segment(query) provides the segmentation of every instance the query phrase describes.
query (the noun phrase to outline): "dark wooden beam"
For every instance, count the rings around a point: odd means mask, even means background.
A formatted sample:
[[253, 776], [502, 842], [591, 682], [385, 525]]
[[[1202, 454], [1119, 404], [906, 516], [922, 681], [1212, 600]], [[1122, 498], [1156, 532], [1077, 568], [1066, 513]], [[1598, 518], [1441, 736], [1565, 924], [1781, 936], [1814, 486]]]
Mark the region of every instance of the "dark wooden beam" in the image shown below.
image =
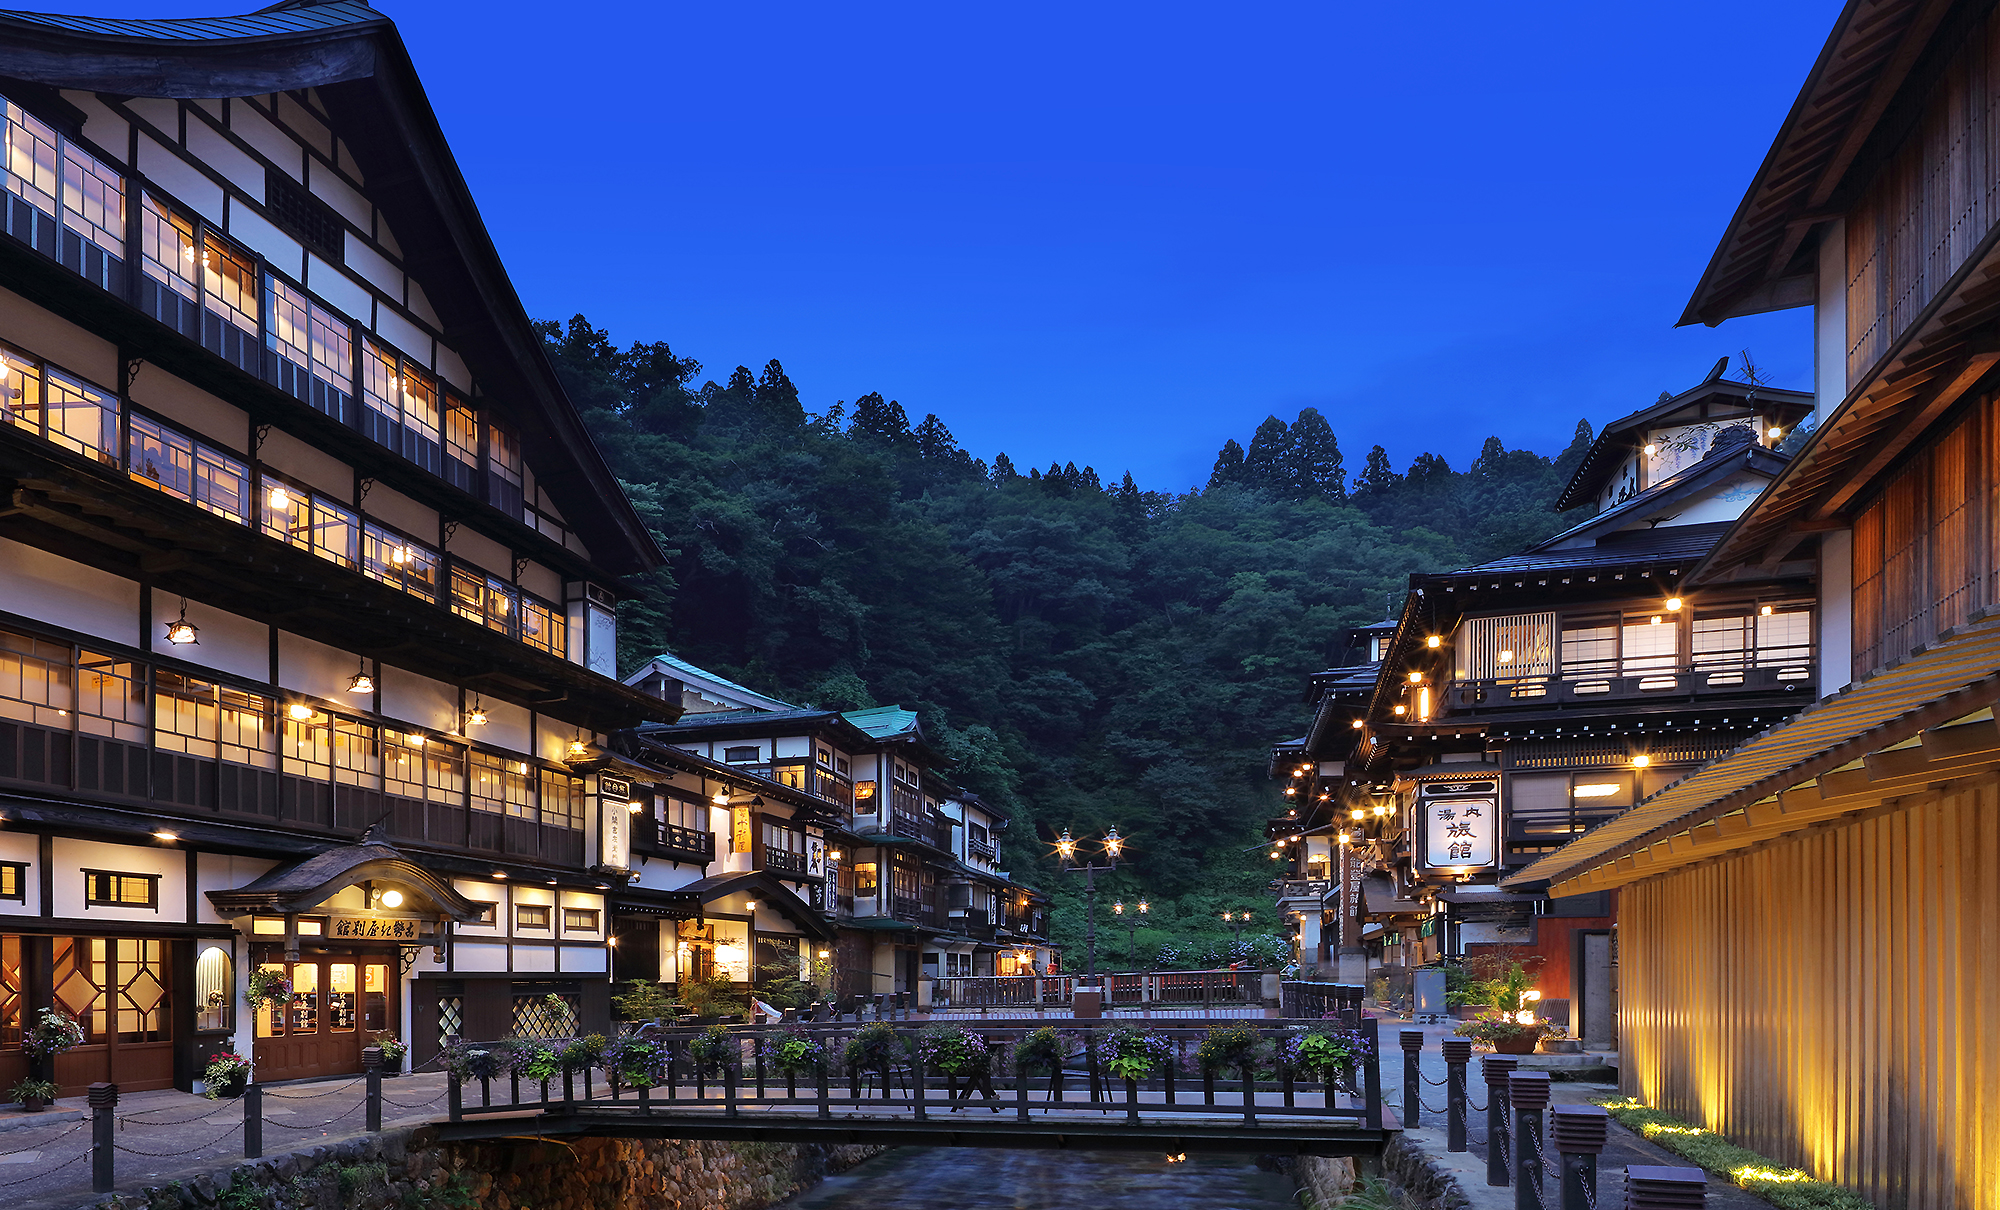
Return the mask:
[[1896, 49], [1876, 76], [1867, 99], [1847, 122], [1845, 133], [1838, 147], [1821, 171], [1807, 201], [1808, 206], [1816, 210], [1825, 208], [1904, 83], [1945, 16], [1953, 6], [1953, 0], [1927, 0], [1901, 35]]
[[1897, 421], [1891, 433], [1876, 445], [1861, 467], [1848, 470], [1837, 484], [1820, 496], [1803, 514], [1809, 519], [1827, 519], [1841, 512], [1852, 499], [1867, 487], [1874, 477], [1910, 446], [1929, 426], [2000, 361], [2000, 348], [1990, 340], [1967, 352], [1955, 366], [1939, 374]]

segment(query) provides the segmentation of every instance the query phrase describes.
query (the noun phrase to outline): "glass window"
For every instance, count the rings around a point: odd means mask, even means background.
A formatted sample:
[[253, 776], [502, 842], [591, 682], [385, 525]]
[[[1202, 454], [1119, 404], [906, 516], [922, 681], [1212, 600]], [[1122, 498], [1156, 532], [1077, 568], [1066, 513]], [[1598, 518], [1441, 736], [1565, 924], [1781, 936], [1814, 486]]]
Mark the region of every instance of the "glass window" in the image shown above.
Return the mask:
[[855, 864], [853, 868], [854, 892], [857, 897], [872, 897], [878, 894], [878, 864], [873, 862]]
[[1800, 665], [1812, 660], [1812, 612], [1810, 604], [1794, 602], [1761, 606], [1756, 621], [1755, 640], [1758, 666]]
[[263, 476], [263, 494], [260, 502], [263, 531], [269, 536], [303, 549], [311, 549], [311, 496], [308, 491], [277, 479], [265, 472]]
[[516, 910], [516, 927], [522, 929], [547, 930], [550, 925], [550, 907], [538, 905], [517, 905]]
[[276, 767], [278, 735], [273, 714], [274, 703], [268, 698], [226, 686], [217, 686], [218, 715], [217, 736], [221, 758], [235, 763], [268, 769]]
[[0, 863], [0, 900], [24, 902], [28, 867], [26, 863], [18, 862]]
[[205, 510], [240, 524], [248, 524], [250, 519], [249, 503], [251, 478], [249, 468], [245, 463], [200, 442], [194, 442], [194, 503]]
[[[256, 1013], [255, 1036], [259, 1038], [279, 1037], [285, 1033], [286, 1015], [286, 1006], [267, 1002], [260, 1004]], [[257, 969], [261, 972], [268, 972], [283, 976], [288, 974], [287, 966], [282, 963], [262, 963]]]
[[150, 194], [142, 193], [140, 220], [140, 259], [143, 272], [189, 302], [196, 301], [199, 287], [196, 248], [197, 238], [194, 220], [173, 209], [170, 205]]
[[205, 293], [204, 306], [224, 321], [247, 334], [254, 335], [258, 329], [258, 286], [254, 259], [249, 254], [239, 251], [212, 231], [203, 230], [203, 257]]
[[72, 654], [70, 646], [0, 630], [0, 717], [66, 730], [70, 725], [69, 712], [72, 707]]
[[156, 673], [154, 701], [155, 745], [158, 749], [213, 759], [218, 756], [218, 706], [214, 684], [163, 669]]
[[566, 620], [564, 614], [555, 607], [522, 593], [520, 597], [520, 637], [523, 642], [558, 657], [566, 657]]
[[1738, 667], [1744, 663], [1752, 646], [1753, 623], [1751, 609], [1747, 606], [1730, 609], [1697, 611], [1691, 624], [1691, 662], [1695, 668]]
[[460, 616], [479, 623], [499, 632], [513, 634], [514, 617], [518, 612], [518, 590], [504, 581], [462, 565], [454, 565], [451, 572], [452, 610]]
[[413, 432], [431, 442], [438, 442], [440, 435], [438, 390], [434, 380], [405, 359], [402, 372], [403, 421]]
[[206, 1031], [230, 1031], [234, 1029], [234, 960], [227, 948], [208, 942], [199, 952], [195, 968], [195, 978], [197, 1002], [196, 1029]]
[[335, 720], [333, 734], [333, 756], [334, 778], [337, 783], [373, 787], [382, 773], [382, 756], [375, 723], [339, 718]]
[[422, 545], [368, 521], [363, 530], [361, 570], [370, 577], [392, 585], [433, 604], [437, 601], [438, 558], [435, 553]]
[[157, 908], [159, 879], [157, 875], [85, 870], [86, 904], [92, 906], [111, 906]]
[[463, 804], [465, 796], [466, 757], [464, 748], [434, 740], [427, 740], [423, 746], [427, 795], [430, 801], [452, 804]]
[[315, 494], [312, 499], [312, 550], [314, 554], [344, 567], [356, 567], [360, 535], [360, 520], [355, 513]]
[[1678, 664], [1678, 627], [1670, 616], [1663, 614], [1629, 616], [1623, 621], [1621, 670], [1626, 675], [1672, 671]]
[[330, 716], [303, 703], [295, 702], [286, 706], [281, 721], [281, 770], [287, 774], [317, 781], [326, 781], [330, 778], [332, 753]]
[[[397, 385], [399, 375], [395, 355], [373, 341], [364, 339], [362, 343], [362, 397], [365, 406], [388, 420], [400, 422], [401, 414], [400, 394]], [[381, 443], [390, 444], [388, 435], [371, 433]]]
[[583, 780], [568, 774], [545, 768], [541, 773], [541, 812], [543, 825], [580, 830], [583, 826]]
[[45, 437], [58, 445], [106, 463], [116, 463], [119, 404], [114, 396], [54, 370], [45, 370], [44, 417], [46, 422]]
[[383, 732], [383, 756], [386, 793], [416, 799], [424, 798], [424, 751], [425, 741], [422, 736], [385, 728]]
[[522, 487], [523, 479], [521, 449], [518, 436], [498, 423], [488, 423], [487, 428], [488, 450], [488, 470], [503, 482], [518, 490]]
[[194, 456], [192, 439], [142, 416], [135, 415], [130, 418], [127, 463], [131, 477], [184, 500], [191, 500]]
[[471, 408], [455, 397], [451, 396], [445, 417], [444, 442], [447, 455], [469, 468], [478, 467], [478, 428], [475, 414]]
[[311, 364], [311, 309], [307, 294], [268, 273], [264, 277], [268, 295], [270, 322], [266, 332], [267, 346], [298, 367], [308, 370]]
[[4, 105], [4, 144], [0, 144], [0, 179], [7, 192], [21, 198], [51, 217], [55, 215], [57, 182], [57, 138], [53, 129], [11, 102]]
[[329, 1033], [353, 1033], [356, 1028], [356, 965], [350, 962], [336, 962], [328, 964], [327, 1019]]
[[597, 933], [600, 915], [597, 909], [564, 908], [563, 913], [563, 929], [565, 933], [576, 932]]
[[0, 345], [0, 415], [10, 424], [27, 429], [39, 436], [43, 435], [42, 389], [39, 366], [33, 359]]
[[533, 777], [526, 763], [481, 751], [472, 751], [470, 758], [471, 800], [475, 810], [507, 815], [533, 822], [536, 817], [531, 790]]
[[79, 655], [77, 681], [77, 714], [79, 727], [86, 734], [99, 735], [126, 742], [145, 743], [147, 736], [146, 666], [115, 657], [84, 651]]
[[65, 139], [63, 143], [63, 226], [104, 251], [122, 259], [124, 255], [124, 204], [122, 179], [118, 173]]

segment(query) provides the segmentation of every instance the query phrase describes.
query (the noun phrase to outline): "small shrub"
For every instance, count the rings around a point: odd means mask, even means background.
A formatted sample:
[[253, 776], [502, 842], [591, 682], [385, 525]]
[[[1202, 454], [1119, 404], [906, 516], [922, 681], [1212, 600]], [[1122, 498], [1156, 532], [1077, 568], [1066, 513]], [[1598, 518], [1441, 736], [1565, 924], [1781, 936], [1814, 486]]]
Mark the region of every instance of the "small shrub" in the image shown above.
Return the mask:
[[1068, 1051], [1061, 1037], [1053, 1027], [1043, 1026], [1026, 1035], [1015, 1047], [1014, 1056], [1017, 1069], [1041, 1068], [1052, 1073], [1061, 1066]]
[[1690, 1124], [1630, 1098], [1599, 1101], [1615, 1119], [1644, 1138], [1706, 1170], [1722, 1176], [1784, 1210], [1873, 1210], [1870, 1202], [1844, 1187], [1814, 1179], [1803, 1170], [1788, 1168], [1757, 1153], [1729, 1142], [1726, 1138]]

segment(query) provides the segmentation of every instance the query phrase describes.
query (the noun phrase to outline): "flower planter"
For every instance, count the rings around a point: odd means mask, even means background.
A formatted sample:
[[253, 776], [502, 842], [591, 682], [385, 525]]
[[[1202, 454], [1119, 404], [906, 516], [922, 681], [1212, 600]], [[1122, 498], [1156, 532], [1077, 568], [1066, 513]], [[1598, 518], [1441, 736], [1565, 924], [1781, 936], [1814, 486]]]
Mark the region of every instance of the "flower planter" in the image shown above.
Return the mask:
[[1493, 1043], [1495, 1053], [1509, 1055], [1533, 1055], [1540, 1040], [1538, 1035], [1530, 1033], [1518, 1037], [1497, 1039]]
[[241, 1096], [247, 1084], [247, 1075], [240, 1074], [214, 1087], [216, 1099], [233, 1099]]
[[47, 1103], [40, 1097], [29, 1097], [22, 1100], [22, 1107], [25, 1112], [35, 1113], [44, 1111]]

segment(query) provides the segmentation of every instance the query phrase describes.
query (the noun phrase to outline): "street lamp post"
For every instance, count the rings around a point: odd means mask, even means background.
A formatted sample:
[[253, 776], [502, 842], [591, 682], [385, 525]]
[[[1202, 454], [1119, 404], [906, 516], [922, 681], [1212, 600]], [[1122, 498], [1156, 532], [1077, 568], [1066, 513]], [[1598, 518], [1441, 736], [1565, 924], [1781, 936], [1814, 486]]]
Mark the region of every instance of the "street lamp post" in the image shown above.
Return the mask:
[[1060, 868], [1075, 873], [1081, 873], [1085, 876], [1086, 914], [1086, 978], [1095, 983], [1095, 917], [1094, 913], [1095, 873], [1115, 871], [1122, 855], [1123, 839], [1114, 827], [1108, 828], [1101, 844], [1101, 851], [1106, 863], [1098, 864], [1093, 857], [1078, 861], [1080, 843], [1065, 828], [1056, 843]]
[[1139, 923], [1149, 912], [1149, 903], [1143, 898], [1137, 903], [1135, 912], [1129, 917], [1126, 913], [1126, 907], [1122, 899], [1115, 902], [1113, 908], [1114, 914], [1125, 920], [1128, 930], [1128, 966], [1136, 968], [1135, 947], [1134, 936]]
[[1248, 910], [1241, 912], [1233, 912], [1225, 911], [1222, 915], [1222, 920], [1232, 928], [1232, 961], [1234, 957], [1234, 950], [1240, 943], [1240, 936], [1242, 928], [1251, 921], [1251, 914]]

